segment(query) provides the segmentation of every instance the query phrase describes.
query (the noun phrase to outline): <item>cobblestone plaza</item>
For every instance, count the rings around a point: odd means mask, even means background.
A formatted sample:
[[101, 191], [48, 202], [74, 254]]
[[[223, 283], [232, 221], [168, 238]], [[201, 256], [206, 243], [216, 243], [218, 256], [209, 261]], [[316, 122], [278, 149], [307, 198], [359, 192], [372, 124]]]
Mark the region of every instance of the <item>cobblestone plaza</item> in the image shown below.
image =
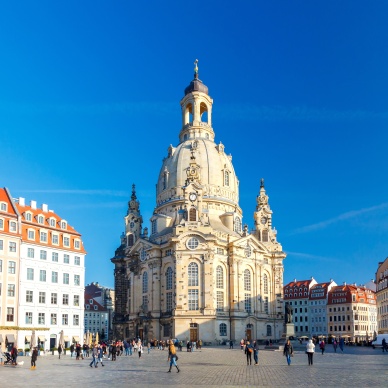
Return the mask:
[[90, 358], [78, 361], [68, 355], [64, 356], [59, 360], [57, 356], [48, 355], [38, 358], [36, 370], [30, 370], [30, 357], [19, 357], [17, 361], [24, 361], [24, 365], [16, 366], [0, 366], [0, 380], [2, 386], [25, 387], [63, 387], [67, 386], [90, 387], [137, 385], [142, 387], [153, 386], [161, 387], [170, 385], [190, 387], [205, 386], [222, 386], [227, 387], [250, 386], [346, 386], [360, 387], [375, 386], [387, 386], [388, 376], [388, 354], [376, 349], [360, 347], [346, 347], [344, 354], [335, 353], [329, 345], [324, 355], [317, 352], [314, 356], [314, 364], [311, 368], [307, 364], [307, 357], [303, 351], [296, 351], [290, 367], [280, 351], [259, 350], [259, 366], [247, 366], [245, 354], [239, 349], [231, 350], [227, 347], [206, 348], [189, 353], [185, 351], [179, 352], [180, 374], [174, 368], [171, 373], [166, 373], [169, 365], [167, 361], [168, 351], [152, 350], [150, 354], [144, 353], [140, 360], [137, 354], [118, 357], [116, 362], [104, 360], [105, 367], [89, 368]]

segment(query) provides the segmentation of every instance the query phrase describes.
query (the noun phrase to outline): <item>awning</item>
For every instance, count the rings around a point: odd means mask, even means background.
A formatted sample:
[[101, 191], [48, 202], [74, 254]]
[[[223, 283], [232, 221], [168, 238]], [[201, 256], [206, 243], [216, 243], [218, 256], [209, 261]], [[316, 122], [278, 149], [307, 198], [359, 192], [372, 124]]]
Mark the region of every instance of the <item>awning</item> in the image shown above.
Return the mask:
[[30, 343], [31, 341], [31, 336], [27, 336], [26, 334], [25, 338], [25, 342]]
[[4, 342], [3, 341], [3, 338], [1, 334], [0, 335], [0, 343]]
[[12, 334], [6, 334], [6, 338], [9, 344], [10, 343], [15, 343], [15, 336]]
[[64, 336], [64, 340], [65, 342], [69, 342], [70, 340], [68, 336]]
[[73, 342], [80, 342], [80, 337], [78, 336], [73, 336]]
[[41, 335], [38, 336], [39, 342], [45, 342], [46, 340], [45, 336]]

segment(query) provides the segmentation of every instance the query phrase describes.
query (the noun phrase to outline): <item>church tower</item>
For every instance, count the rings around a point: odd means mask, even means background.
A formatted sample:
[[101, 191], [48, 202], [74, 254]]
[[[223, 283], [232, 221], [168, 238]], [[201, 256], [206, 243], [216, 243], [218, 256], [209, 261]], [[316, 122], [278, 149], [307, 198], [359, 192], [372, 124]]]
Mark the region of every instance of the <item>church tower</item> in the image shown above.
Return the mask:
[[208, 342], [234, 340], [245, 338], [280, 339], [283, 329], [281, 298], [283, 282], [283, 260], [285, 256], [281, 246], [276, 240], [276, 232], [272, 227], [272, 214], [262, 180], [254, 216], [255, 228], [251, 234], [242, 223], [243, 214], [239, 204], [239, 182], [232, 163], [232, 156], [226, 153], [224, 144], [215, 141], [215, 132], [212, 125], [213, 103], [207, 86], [199, 79], [197, 59], [194, 64], [194, 78], [184, 90], [184, 96], [181, 101], [182, 122], [176, 146], [170, 145], [163, 160], [156, 185], [156, 205], [150, 220], [151, 226], [150, 234], [145, 230], [141, 231], [142, 220], [134, 188], [125, 221], [125, 235], [121, 246], [112, 261], [115, 265], [116, 303], [122, 308], [115, 316], [114, 326], [117, 338], [131, 338], [139, 335], [143, 340], [178, 338], [184, 340], [202, 340]]

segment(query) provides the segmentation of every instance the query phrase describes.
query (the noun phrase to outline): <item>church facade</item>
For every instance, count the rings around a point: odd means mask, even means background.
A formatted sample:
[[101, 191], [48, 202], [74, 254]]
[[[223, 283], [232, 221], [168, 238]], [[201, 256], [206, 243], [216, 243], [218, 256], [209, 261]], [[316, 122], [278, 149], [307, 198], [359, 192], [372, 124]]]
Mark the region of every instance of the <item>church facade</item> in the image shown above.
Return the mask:
[[111, 260], [114, 264], [116, 303], [113, 323], [115, 339], [139, 337], [144, 340], [177, 338], [181, 340], [200, 340], [214, 344], [243, 338], [269, 340], [279, 340], [284, 330], [284, 320], [282, 299], [283, 285], [283, 262], [285, 255], [272, 224], [272, 214], [262, 179], [253, 216], [255, 226], [250, 233], [247, 226], [242, 224], [242, 210], [239, 205], [239, 182], [232, 164], [232, 157], [226, 154], [224, 144], [215, 142], [215, 134], [212, 124], [212, 111], [213, 101], [209, 94], [208, 89], [198, 77], [198, 67], [195, 63], [194, 78], [185, 90], [181, 103], [182, 115], [182, 125], [177, 146], [170, 145], [159, 173], [156, 190], [156, 206], [150, 221], [150, 230], [144, 226], [134, 185], [125, 220], [125, 231], [121, 237], [121, 244]]

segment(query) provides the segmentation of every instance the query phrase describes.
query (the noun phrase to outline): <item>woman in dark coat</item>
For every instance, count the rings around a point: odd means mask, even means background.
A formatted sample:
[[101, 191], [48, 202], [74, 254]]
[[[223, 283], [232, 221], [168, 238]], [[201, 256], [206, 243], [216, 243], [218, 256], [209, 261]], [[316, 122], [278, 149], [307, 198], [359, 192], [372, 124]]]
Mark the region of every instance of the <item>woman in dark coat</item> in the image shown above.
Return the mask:
[[38, 355], [38, 351], [37, 347], [35, 347], [32, 352], [31, 361], [31, 366], [30, 368], [31, 370], [36, 369], [36, 363]]
[[286, 356], [288, 365], [292, 364], [291, 363], [291, 357], [293, 354], [293, 348], [289, 338], [284, 346], [284, 350], [283, 354]]

